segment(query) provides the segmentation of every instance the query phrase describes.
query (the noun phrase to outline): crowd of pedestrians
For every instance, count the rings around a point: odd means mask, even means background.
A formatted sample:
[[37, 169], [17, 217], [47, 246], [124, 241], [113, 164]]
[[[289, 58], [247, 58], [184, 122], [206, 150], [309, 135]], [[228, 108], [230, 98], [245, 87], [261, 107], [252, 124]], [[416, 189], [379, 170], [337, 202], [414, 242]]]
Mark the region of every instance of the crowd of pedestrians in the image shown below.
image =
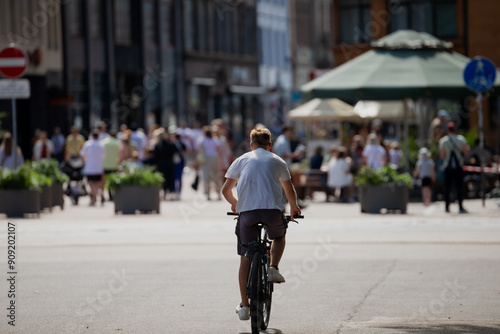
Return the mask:
[[[43, 159], [57, 159], [61, 164], [62, 170], [69, 175], [71, 181], [84, 181], [77, 187], [73, 187], [76, 192], [75, 196], [87, 194], [87, 184], [90, 191], [91, 205], [113, 199], [113, 193], [106, 194], [104, 188], [106, 175], [117, 171], [122, 163], [126, 162], [135, 164], [139, 167], [152, 167], [163, 175], [164, 180], [161, 197], [165, 200], [180, 200], [183, 175], [186, 167], [191, 167], [202, 181], [204, 194], [209, 201], [215, 193], [217, 199], [221, 199], [220, 189], [224, 180], [223, 176], [233, 159], [232, 140], [225, 123], [220, 119], [216, 119], [209, 125], [202, 126], [196, 122], [193, 128], [188, 128], [186, 123], [182, 121], [178, 128], [170, 131], [156, 124], [151, 125], [147, 132], [134, 123], [129, 126], [122, 124], [119, 132], [107, 129], [106, 123], [100, 122], [87, 138], [76, 126], [71, 127], [69, 134], [65, 137], [59, 128], [55, 128], [51, 139], [45, 131], [36, 131], [33, 141], [31, 160], [36, 161]], [[14, 163], [12, 135], [7, 131], [3, 136], [0, 147], [0, 168], [14, 168], [25, 163], [24, 157], [19, 147], [17, 149], [17, 164]], [[67, 195], [72, 195], [69, 189]], [[74, 200], [74, 204], [79, 202]]]
[[[203, 191], [207, 199], [221, 199], [221, 189], [226, 171], [237, 156], [250, 150], [248, 138], [236, 148], [229, 129], [222, 119], [215, 119], [209, 124], [203, 126], [196, 121], [191, 129], [186, 122], [181, 122], [177, 128], [165, 128], [153, 123], [146, 131], [133, 122], [129, 127], [123, 123], [118, 131], [107, 129], [106, 123], [100, 122], [86, 139], [76, 126], [71, 127], [69, 135], [64, 136], [59, 128], [55, 128], [50, 139], [46, 131], [37, 131], [33, 140], [31, 160], [54, 159], [80, 173], [71, 179], [77, 181], [85, 179], [90, 189], [91, 205], [113, 199], [113, 193], [106, 194], [104, 187], [106, 175], [117, 171], [121, 163], [128, 162], [141, 167], [152, 166], [163, 175], [162, 200], [180, 200], [184, 172], [190, 170], [196, 174], [192, 189]], [[306, 147], [298, 142], [292, 126], [284, 124], [281, 133], [274, 135], [272, 151], [282, 158], [291, 170], [292, 163], [308, 158], [310, 163], [310, 170], [322, 170], [325, 176], [324, 182], [329, 189], [330, 196], [340, 192], [340, 200], [351, 203], [358, 199], [355, 184], [356, 175], [364, 165], [376, 170], [388, 166], [400, 171], [404, 158], [398, 142], [383, 140], [381, 121], [375, 120], [371, 126], [350, 137], [346, 146], [333, 147], [329, 151], [318, 145], [311, 157], [306, 157]], [[432, 190], [439, 174], [444, 175], [444, 196], [447, 213], [452, 200], [452, 186], [456, 186], [454, 196], [458, 201], [460, 212], [466, 212], [463, 206], [462, 184], [463, 180], [462, 167], [469, 148], [464, 138], [456, 133], [456, 124], [451, 122], [446, 111], [440, 111], [429, 129], [430, 139], [440, 148], [436, 163], [426, 147], [420, 149], [413, 176], [421, 180], [422, 198], [425, 205], [430, 205], [432, 198]], [[25, 159], [21, 150], [17, 147], [17, 161], [14, 160], [12, 135], [7, 132], [3, 136], [0, 148], [0, 168], [14, 168], [24, 163]], [[485, 158], [484, 154], [475, 154], [474, 159]], [[258, 123], [254, 128], [264, 127]]]

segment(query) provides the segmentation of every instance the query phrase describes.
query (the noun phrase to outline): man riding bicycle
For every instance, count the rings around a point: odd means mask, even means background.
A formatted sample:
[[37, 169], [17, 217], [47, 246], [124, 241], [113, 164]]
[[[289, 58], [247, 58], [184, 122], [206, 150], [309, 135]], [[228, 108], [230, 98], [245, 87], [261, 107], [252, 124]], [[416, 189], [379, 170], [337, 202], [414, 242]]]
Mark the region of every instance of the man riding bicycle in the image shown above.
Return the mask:
[[[241, 302], [235, 309], [241, 321], [250, 319], [249, 301], [246, 292], [246, 284], [248, 275], [249, 259], [245, 257], [246, 247], [250, 242], [258, 239], [258, 223], [264, 223], [269, 237], [273, 241], [271, 247], [271, 258], [268, 279], [270, 283], [281, 283], [286, 281], [279, 271], [278, 266], [285, 248], [285, 237], [287, 226], [287, 221], [284, 216], [285, 203], [282, 194], [283, 189], [290, 205], [290, 213], [291, 217], [302, 214], [297, 203], [297, 197], [286, 162], [281, 158], [270, 151], [272, 145], [270, 130], [263, 128], [252, 130], [250, 136], [250, 144], [252, 151], [241, 156], [232, 163], [225, 176], [226, 180], [222, 189], [222, 193], [227, 201], [231, 204], [231, 211], [240, 213], [237, 229], [238, 241], [238, 252], [240, 256], [239, 279]], [[232, 189], [237, 184], [238, 200], [233, 196]]]

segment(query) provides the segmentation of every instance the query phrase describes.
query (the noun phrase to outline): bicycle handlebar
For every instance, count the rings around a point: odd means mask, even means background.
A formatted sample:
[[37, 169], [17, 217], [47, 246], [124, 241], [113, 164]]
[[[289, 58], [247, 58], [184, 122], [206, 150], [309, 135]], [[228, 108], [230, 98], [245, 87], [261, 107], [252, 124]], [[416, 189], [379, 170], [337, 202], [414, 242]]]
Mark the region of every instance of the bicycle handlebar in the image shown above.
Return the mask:
[[[227, 212], [227, 215], [230, 216], [239, 216], [239, 213], [229, 212]], [[298, 219], [302, 219], [305, 217], [302, 215], [296, 215], [292, 218]], [[286, 215], [287, 222], [288, 221], [292, 221], [292, 219], [290, 215]]]

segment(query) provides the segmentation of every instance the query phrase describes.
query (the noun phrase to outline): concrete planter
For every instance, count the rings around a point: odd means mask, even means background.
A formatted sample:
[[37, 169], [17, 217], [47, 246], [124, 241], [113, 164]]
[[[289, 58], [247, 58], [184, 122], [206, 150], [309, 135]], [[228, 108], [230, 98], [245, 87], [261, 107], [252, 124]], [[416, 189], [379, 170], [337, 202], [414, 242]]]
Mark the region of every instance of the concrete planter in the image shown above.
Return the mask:
[[42, 187], [42, 191], [40, 194], [40, 210], [42, 211], [45, 209], [49, 209], [50, 212], [52, 209], [52, 186], [44, 186]]
[[381, 209], [396, 210], [404, 214], [406, 214], [409, 195], [409, 190], [407, 186], [393, 185], [371, 185], [367, 186], [359, 186], [359, 192], [361, 208], [361, 212], [366, 213], [380, 213]]
[[134, 214], [138, 211], [143, 212], [153, 212], [160, 213], [160, 186], [123, 186], [116, 189], [114, 196], [115, 213], [121, 212], [124, 214]]
[[64, 207], [64, 195], [63, 184], [58, 182], [53, 182], [52, 187], [51, 185], [52, 197], [52, 207], [59, 206], [63, 211]]
[[8, 190], [2, 189], [4, 190], [0, 190], [0, 212], [5, 214], [9, 217], [22, 217], [26, 214], [35, 214], [39, 217], [40, 209], [40, 192], [35, 190]]

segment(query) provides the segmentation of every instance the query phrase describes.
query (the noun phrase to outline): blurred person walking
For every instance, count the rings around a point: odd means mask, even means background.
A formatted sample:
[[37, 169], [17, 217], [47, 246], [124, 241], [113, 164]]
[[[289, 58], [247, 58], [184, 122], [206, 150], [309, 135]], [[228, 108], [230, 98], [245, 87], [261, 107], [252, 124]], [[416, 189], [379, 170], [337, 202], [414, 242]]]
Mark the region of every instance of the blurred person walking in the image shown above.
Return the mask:
[[204, 135], [196, 151], [195, 156], [199, 156], [200, 153], [203, 157], [201, 166], [205, 192], [208, 201], [210, 198], [211, 184], [214, 183], [214, 187], [219, 200], [221, 199], [221, 192], [220, 194], [222, 180], [220, 162], [222, 159], [222, 154], [218, 143], [214, 140], [212, 130], [208, 127], [204, 127]]
[[379, 140], [376, 134], [372, 133], [368, 136], [367, 140], [368, 144], [363, 150], [364, 164], [373, 169], [381, 169], [386, 163], [387, 151], [379, 144]]
[[65, 138], [61, 131], [59, 127], [55, 127], [52, 135], [51, 140], [54, 146], [54, 158], [56, 158], [60, 164], [64, 159], [65, 151]]
[[132, 130], [130, 137], [131, 142], [133, 143], [136, 148], [138, 152], [138, 160], [143, 161], [145, 157], [146, 150], [148, 145], [148, 140], [147, 136], [142, 129], [140, 129], [137, 123], [133, 123], [131, 126], [131, 130]]
[[[343, 147], [339, 147], [337, 150], [337, 154], [335, 159], [330, 159], [329, 166], [327, 181], [327, 185], [330, 189], [329, 193], [335, 196], [335, 191], [337, 188], [340, 189], [340, 197], [342, 201], [350, 203], [354, 202], [353, 196], [354, 192], [353, 176], [351, 173], [351, 169], [350, 164], [346, 161], [347, 155], [347, 150]], [[327, 199], [328, 202], [328, 196]]]
[[431, 159], [430, 154], [427, 148], [424, 147], [419, 150], [419, 154], [416, 166], [414, 173], [414, 177], [418, 177], [421, 181], [421, 185], [422, 199], [425, 206], [431, 205], [432, 195], [432, 186], [436, 179], [435, 165], [433, 160]]
[[130, 136], [126, 134], [122, 134], [120, 142], [118, 160], [118, 164], [120, 164], [124, 161], [132, 161], [133, 159], [133, 154], [136, 149], [132, 142], [131, 141]]
[[448, 134], [439, 140], [439, 150], [440, 156], [443, 160], [443, 164], [441, 167], [444, 172], [444, 187], [445, 211], [449, 213], [449, 207], [451, 200], [452, 187], [454, 186], [459, 207], [459, 213], [467, 213], [463, 206], [463, 170], [464, 158], [468, 153], [469, 147], [465, 138], [461, 135], [457, 134], [456, 126], [454, 122], [449, 122], [447, 125], [447, 130]]
[[99, 136], [99, 141], [101, 141], [106, 138], [110, 136], [109, 135], [107, 132], [107, 125], [104, 121], [100, 121], [98, 126]]
[[170, 199], [174, 199], [174, 155], [179, 152], [174, 144], [170, 139], [166, 128], [160, 128], [155, 130], [156, 144], [154, 148], [154, 163], [157, 170], [164, 176], [163, 189], [163, 200], [167, 200], [167, 195], [169, 193]]
[[300, 157], [300, 152], [297, 151], [292, 153], [291, 144], [290, 140], [293, 134], [293, 128], [286, 124], [282, 126], [282, 133], [278, 137], [273, 147], [274, 152], [283, 159], [287, 164], [289, 170], [292, 163], [292, 159]]
[[38, 139], [35, 143], [33, 149], [33, 155], [32, 160], [35, 161], [39, 161], [43, 159], [50, 159], [54, 153], [54, 146], [52, 142], [47, 136], [47, 132], [45, 131], [40, 131]]
[[321, 168], [323, 161], [323, 147], [321, 146], [317, 146], [315, 150], [315, 152], [313, 156], [311, 156], [310, 161], [310, 169], [317, 170], [321, 169]]
[[0, 170], [4, 168], [13, 169], [19, 166], [24, 164], [24, 160], [22, 152], [19, 146], [17, 146], [17, 156], [14, 160], [13, 139], [11, 132], [6, 132], [3, 136], [2, 142], [0, 146]]
[[390, 145], [389, 154], [389, 161], [391, 165], [394, 169], [399, 169], [400, 166], [403, 161], [403, 152], [401, 151], [399, 143], [397, 141], [393, 141]]
[[[99, 190], [102, 190], [103, 175], [104, 171], [103, 163], [105, 152], [99, 141], [99, 130], [96, 129], [91, 132], [91, 138], [83, 146], [80, 154], [84, 162], [84, 166], [82, 172], [86, 177], [91, 191], [91, 200], [90, 205], [94, 207], [99, 194]], [[104, 197], [101, 193], [101, 203], [103, 204]]]
[[[102, 195], [101, 200], [104, 201], [104, 186], [106, 179], [106, 175], [117, 171], [118, 167], [119, 156], [120, 146], [120, 141], [116, 138], [117, 134], [116, 130], [111, 130], [109, 136], [100, 141], [100, 143], [104, 150], [104, 158], [103, 162], [104, 174], [102, 184]], [[109, 191], [109, 199], [111, 202], [113, 198], [111, 191]]]
[[67, 161], [73, 158], [79, 158], [80, 156], [80, 152], [85, 142], [85, 138], [80, 134], [78, 129], [76, 126], [72, 126], [70, 132], [70, 133], [66, 138], [66, 142], [65, 155], [64, 160]]
[[182, 187], [182, 177], [186, 161], [186, 156], [189, 152], [185, 144], [182, 142], [180, 134], [177, 133], [172, 135], [172, 141], [177, 149], [178, 153], [174, 154], [173, 160], [174, 162], [174, 189], [176, 200], [180, 200], [180, 198]]

